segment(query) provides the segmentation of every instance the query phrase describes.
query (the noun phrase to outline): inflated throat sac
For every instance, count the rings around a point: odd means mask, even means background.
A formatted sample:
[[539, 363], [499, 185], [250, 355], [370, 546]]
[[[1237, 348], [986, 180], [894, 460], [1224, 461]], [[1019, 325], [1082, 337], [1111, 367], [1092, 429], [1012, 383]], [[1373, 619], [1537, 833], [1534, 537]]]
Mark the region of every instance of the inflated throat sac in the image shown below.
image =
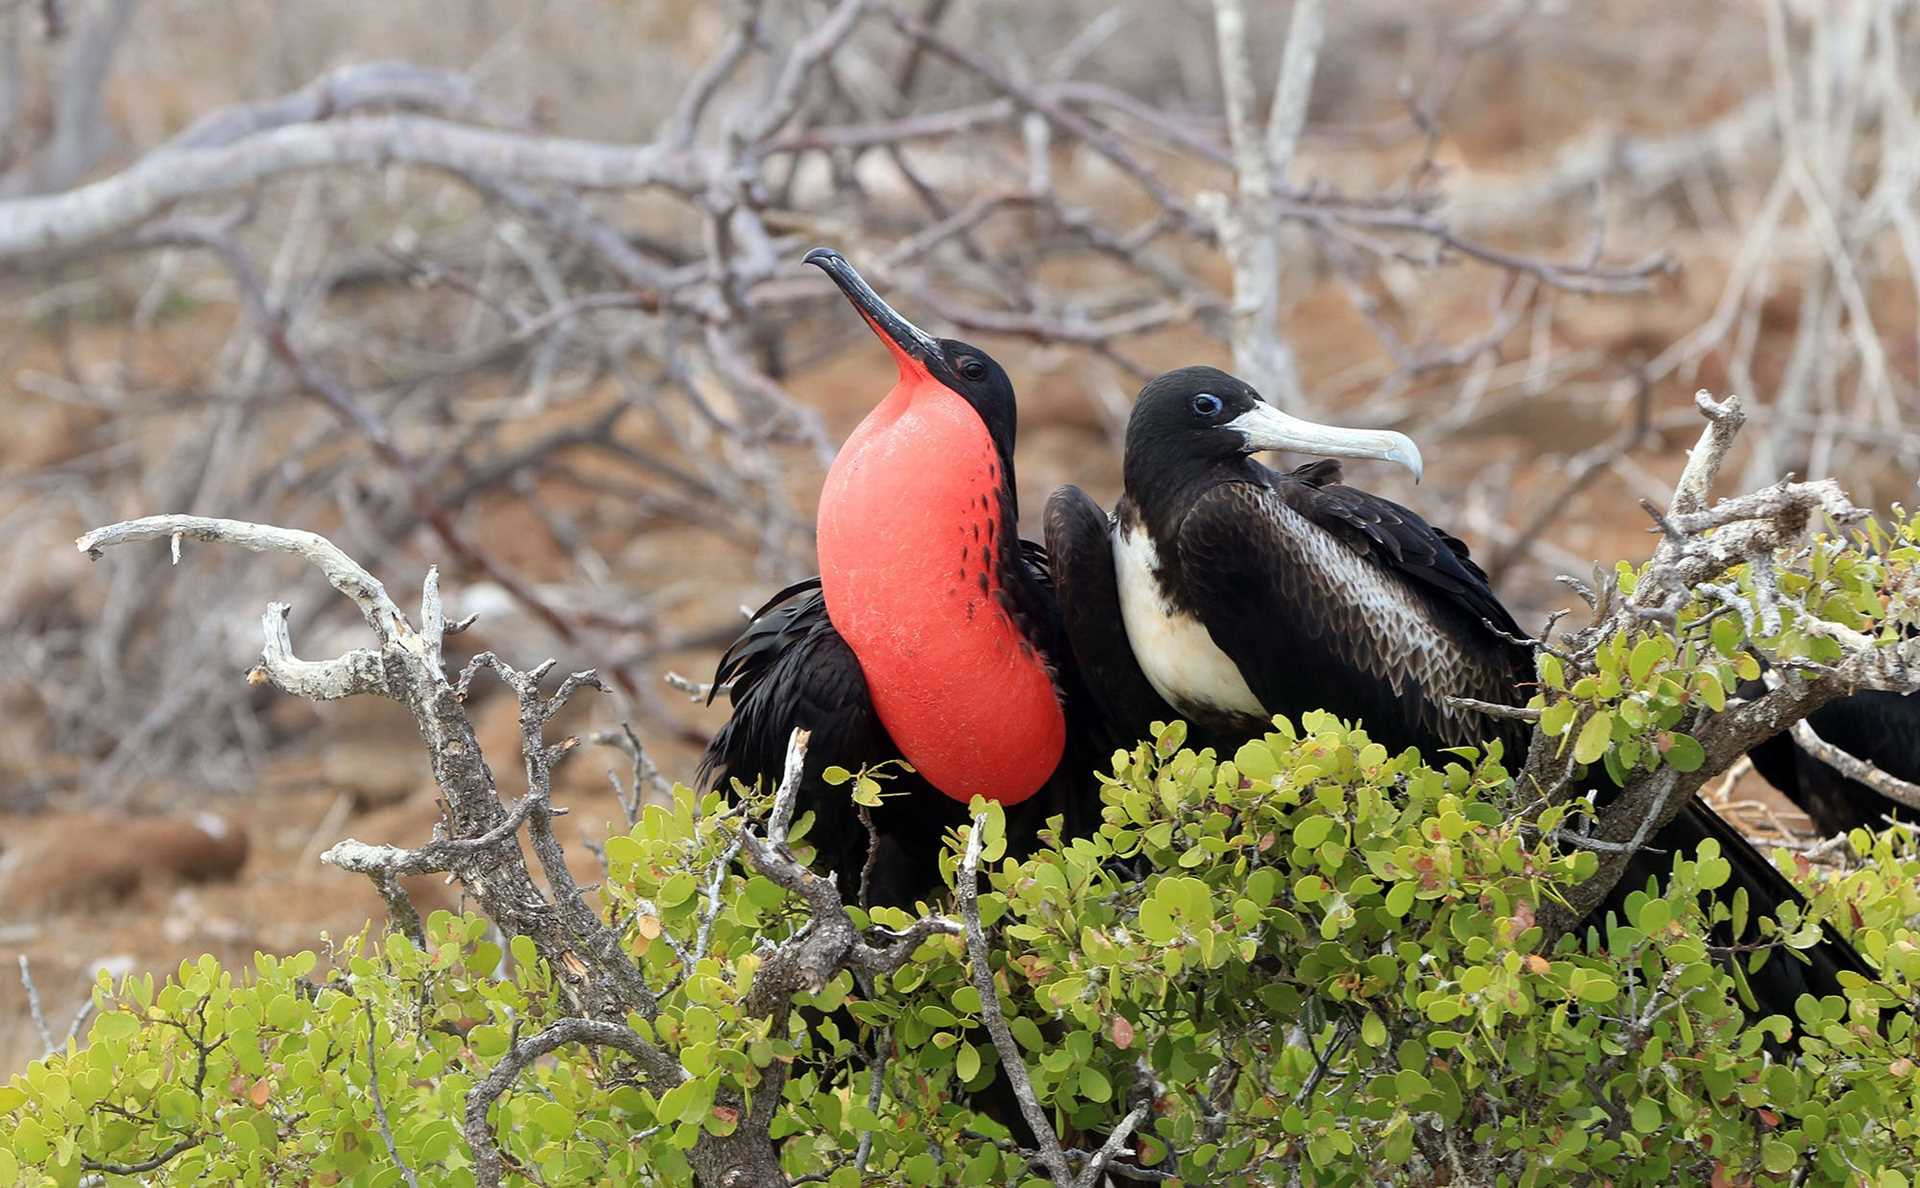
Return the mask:
[[903, 755], [930, 783], [958, 801], [979, 794], [1011, 804], [1028, 798], [1050, 778], [1064, 749], [1065, 719], [1048, 667], [1005, 607], [1001, 582], [1003, 514], [1001, 492], [1007, 479], [987, 427], [962, 396], [929, 379], [916, 383], [903, 381], [859, 426], [837, 455], [823, 488], [818, 519], [819, 557], [828, 615], [861, 664], [877, 713]]

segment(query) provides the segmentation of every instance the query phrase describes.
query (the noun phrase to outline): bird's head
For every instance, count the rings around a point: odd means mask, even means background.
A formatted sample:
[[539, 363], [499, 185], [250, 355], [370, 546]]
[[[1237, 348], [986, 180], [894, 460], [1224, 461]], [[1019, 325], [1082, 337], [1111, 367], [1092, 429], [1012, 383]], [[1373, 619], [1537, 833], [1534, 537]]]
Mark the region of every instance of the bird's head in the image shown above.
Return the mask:
[[808, 252], [804, 262], [817, 266], [829, 276], [867, 322], [895, 360], [899, 375], [895, 390], [936, 384], [962, 396], [981, 418], [1003, 456], [1011, 458], [1017, 424], [1014, 385], [1001, 365], [982, 349], [958, 340], [934, 338], [898, 313], [885, 302], [837, 250], [822, 247]]
[[1131, 488], [1148, 473], [1211, 467], [1266, 450], [1287, 450], [1319, 456], [1390, 461], [1407, 468], [1418, 482], [1424, 468], [1419, 451], [1410, 438], [1395, 431], [1352, 429], [1315, 423], [1290, 415], [1267, 403], [1254, 388], [1242, 380], [1214, 367], [1192, 366], [1165, 373], [1149, 382], [1142, 390], [1128, 422], [1125, 460]]

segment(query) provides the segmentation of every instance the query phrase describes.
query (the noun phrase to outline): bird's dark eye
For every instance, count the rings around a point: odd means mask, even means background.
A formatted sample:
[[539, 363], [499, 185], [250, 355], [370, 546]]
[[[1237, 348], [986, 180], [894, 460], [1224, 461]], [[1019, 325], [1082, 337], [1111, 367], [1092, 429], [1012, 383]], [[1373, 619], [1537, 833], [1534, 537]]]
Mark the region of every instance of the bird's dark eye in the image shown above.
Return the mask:
[[977, 382], [987, 378], [988, 370], [985, 364], [975, 356], [967, 355], [960, 358], [956, 365], [957, 372], [966, 380]]
[[1205, 418], [1211, 418], [1217, 416], [1224, 408], [1223, 402], [1218, 396], [1207, 393], [1200, 393], [1192, 397], [1190, 401], [1190, 408], [1198, 416]]

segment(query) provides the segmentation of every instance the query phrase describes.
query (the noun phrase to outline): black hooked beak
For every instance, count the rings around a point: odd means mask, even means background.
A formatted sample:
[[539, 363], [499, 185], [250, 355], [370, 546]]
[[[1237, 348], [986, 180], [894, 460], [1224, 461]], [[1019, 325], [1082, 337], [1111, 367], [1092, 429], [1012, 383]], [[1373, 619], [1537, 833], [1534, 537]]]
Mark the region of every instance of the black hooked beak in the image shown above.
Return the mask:
[[883, 300], [838, 251], [822, 247], [810, 250], [804, 258], [805, 263], [817, 266], [831, 278], [893, 353], [904, 377], [910, 364], [917, 364], [920, 370], [927, 370], [941, 355], [937, 341], [902, 316]]

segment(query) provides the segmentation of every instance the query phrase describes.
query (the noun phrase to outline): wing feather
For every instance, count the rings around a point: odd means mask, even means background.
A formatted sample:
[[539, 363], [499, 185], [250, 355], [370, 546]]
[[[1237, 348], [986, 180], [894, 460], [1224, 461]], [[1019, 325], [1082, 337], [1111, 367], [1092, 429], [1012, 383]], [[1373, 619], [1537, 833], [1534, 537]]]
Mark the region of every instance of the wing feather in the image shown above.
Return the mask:
[[[861, 874], [867, 863], [869, 837], [846, 788], [827, 785], [820, 775], [829, 764], [855, 770], [901, 757], [875, 711], [857, 658], [829, 621], [817, 577], [783, 590], [756, 614], [718, 663], [714, 684], [727, 687], [734, 713], [709, 744], [698, 773], [703, 786], [729, 789], [734, 778], [748, 785], [779, 780], [790, 733], [796, 726], [813, 732], [796, 806], [816, 816], [809, 837], [823, 864], [832, 870], [848, 903], [857, 902]], [[886, 785], [891, 795], [871, 813], [878, 841], [868, 898], [874, 903], [908, 906], [938, 888], [937, 855], [943, 831], [964, 819], [963, 808], [912, 774], [901, 774]]]
[[1275, 475], [1272, 483], [1225, 482], [1200, 497], [1178, 526], [1179, 585], [1193, 593], [1188, 611], [1201, 619], [1217, 645], [1235, 661], [1263, 706], [1292, 717], [1312, 707], [1363, 720], [1373, 737], [1392, 748], [1458, 746], [1514, 733], [1507, 724], [1452, 708], [1448, 695], [1509, 703], [1517, 674], [1526, 672], [1525, 648], [1502, 642], [1489, 649], [1486, 622], [1518, 632], [1461, 547], [1410, 512], [1377, 497], [1327, 484], [1324, 467], [1310, 477]]
[[1180, 716], [1157, 694], [1135, 658], [1123, 623], [1111, 541], [1112, 524], [1107, 514], [1080, 488], [1068, 485], [1056, 490], [1046, 506], [1045, 527], [1052, 579], [1064, 619], [1065, 633], [1083, 685], [1121, 746], [1144, 738], [1152, 721], [1171, 721]]

